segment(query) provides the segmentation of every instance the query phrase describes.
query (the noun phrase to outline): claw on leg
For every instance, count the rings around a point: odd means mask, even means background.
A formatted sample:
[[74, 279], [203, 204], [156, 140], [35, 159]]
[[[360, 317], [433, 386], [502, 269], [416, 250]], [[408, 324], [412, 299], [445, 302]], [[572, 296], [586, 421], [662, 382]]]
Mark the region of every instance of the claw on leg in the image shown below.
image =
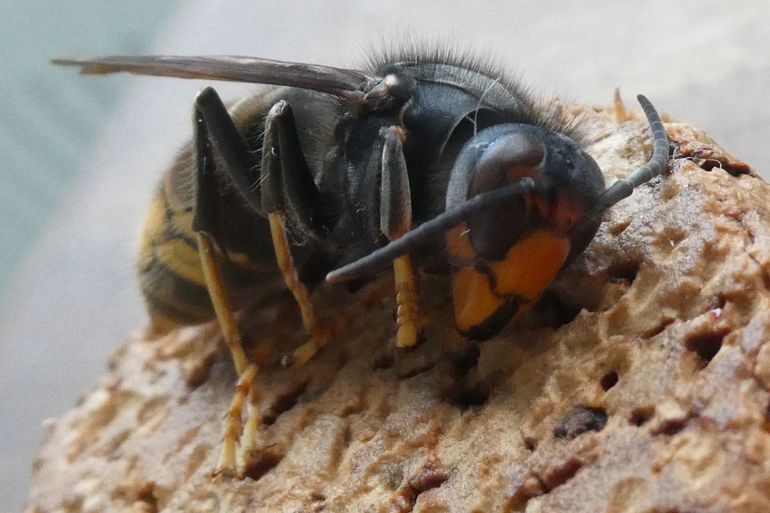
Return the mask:
[[319, 324], [315, 335], [302, 345], [295, 349], [291, 357], [285, 362], [285, 366], [299, 367], [308, 361], [332, 339], [346, 329], [365, 313], [374, 308], [385, 299], [392, 296], [393, 290], [391, 285], [384, 281], [375, 285], [362, 297], [357, 298], [353, 308], [341, 308], [333, 317], [325, 319]]
[[214, 475], [238, 476], [237, 453], [238, 441], [241, 434], [242, 417], [244, 402], [252, 395], [253, 383], [257, 373], [257, 366], [251, 363], [241, 375], [235, 387], [235, 391], [227, 413], [223, 434], [223, 445]]
[[257, 404], [257, 398], [256, 389], [252, 386], [248, 399], [248, 414], [247, 421], [244, 427], [241, 435], [240, 444], [239, 461], [241, 464], [241, 468], [244, 468], [248, 463], [251, 456], [254, 452], [256, 448], [256, 435], [262, 420], [262, 416]]
[[322, 348], [326, 345], [331, 336], [330, 330], [326, 327], [317, 327], [314, 334], [310, 338], [309, 340], [294, 350], [291, 360], [291, 366], [296, 367], [302, 366], [306, 363]]

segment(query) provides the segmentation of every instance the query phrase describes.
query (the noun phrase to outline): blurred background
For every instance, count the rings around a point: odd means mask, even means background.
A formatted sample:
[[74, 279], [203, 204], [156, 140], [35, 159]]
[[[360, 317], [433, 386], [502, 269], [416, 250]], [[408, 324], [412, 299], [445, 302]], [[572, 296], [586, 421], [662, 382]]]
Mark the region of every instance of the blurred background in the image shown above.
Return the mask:
[[[770, 156], [765, 148], [770, 136], [770, 51], [770, 3], [763, 0], [731, 2], [684, 0], [679, 2], [622, 0], [588, 6], [565, 0], [538, 2], [491, 0], [485, 2], [340, 0], [332, 3], [203, 0], [111, 2], [32, 0], [17, 2], [1, 0], [0, 43], [3, 50], [0, 139], [3, 162], [0, 171], [0, 513], [19, 511], [24, 503], [34, 455], [42, 437], [41, 422], [70, 408], [103, 374], [108, 356], [145, 322], [133, 275], [134, 242], [155, 183], [179, 146], [191, 135], [191, 101], [204, 82], [127, 76], [91, 78], [49, 65], [50, 57], [153, 53], [182, 54], [237, 54], [354, 67], [368, 49], [410, 34], [494, 54], [536, 90], [591, 104], [609, 104], [615, 87], [620, 87], [630, 107], [636, 93], [645, 92], [660, 110], [705, 129], [731, 153], [746, 161], [767, 178], [770, 174]], [[253, 85], [215, 84], [224, 98], [232, 99], [256, 89]]]

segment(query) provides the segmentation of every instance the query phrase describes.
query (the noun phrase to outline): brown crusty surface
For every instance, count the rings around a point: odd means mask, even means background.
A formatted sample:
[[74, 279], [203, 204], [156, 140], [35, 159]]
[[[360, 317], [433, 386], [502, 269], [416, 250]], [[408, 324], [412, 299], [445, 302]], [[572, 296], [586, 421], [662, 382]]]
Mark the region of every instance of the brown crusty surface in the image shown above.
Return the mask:
[[[284, 297], [243, 317], [250, 349], [262, 366], [257, 381], [264, 420], [245, 480], [211, 476], [218, 456], [222, 424], [236, 376], [212, 326], [184, 329], [159, 339], [134, 338], [116, 353], [102, 382], [61, 418], [48, 422], [46, 438], [35, 464], [27, 512], [385, 512], [504, 512], [627, 513], [770, 512], [770, 186], [694, 127], [673, 121], [666, 126], [676, 149], [669, 170], [611, 210], [585, 254], [565, 270], [534, 312], [491, 341], [469, 345], [453, 333], [450, 307], [442, 279], [424, 278], [422, 292], [427, 321], [425, 340], [414, 351], [398, 352], [393, 348], [392, 298], [365, 308], [367, 292], [318, 291], [315, 300], [324, 315], [348, 315], [352, 324], [302, 369], [281, 369], [279, 356], [303, 340], [300, 324]], [[593, 134], [589, 149], [611, 180], [642, 164], [651, 149], [647, 124], [637, 115], [618, 125], [609, 110], [585, 110]]]

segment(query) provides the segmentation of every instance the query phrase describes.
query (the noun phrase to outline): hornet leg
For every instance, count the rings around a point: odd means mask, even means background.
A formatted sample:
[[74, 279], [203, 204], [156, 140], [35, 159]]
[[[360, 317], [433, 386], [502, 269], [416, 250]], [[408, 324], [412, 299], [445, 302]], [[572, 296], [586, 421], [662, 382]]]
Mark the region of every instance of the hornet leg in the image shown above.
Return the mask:
[[293, 295], [300, 309], [304, 326], [310, 337], [309, 341], [295, 350], [290, 363], [295, 366], [302, 365], [327, 343], [330, 334], [318, 321], [306, 285], [300, 280], [290, 249], [285, 222], [287, 216], [299, 224], [300, 228], [312, 237], [319, 237], [323, 231], [322, 218], [317, 209], [319, 194], [301, 150], [291, 107], [286, 101], [279, 101], [270, 110], [266, 118], [262, 155], [262, 173], [261, 200], [262, 206], [268, 217], [277, 263], [287, 287]]
[[[411, 200], [408, 174], [401, 141], [402, 131], [396, 127], [388, 127], [381, 132], [383, 143], [381, 159], [380, 216], [380, 230], [392, 241], [401, 237], [412, 228]], [[419, 316], [417, 282], [411, 256], [408, 253], [393, 260], [397, 307], [397, 328], [396, 346], [402, 348], [414, 346], [417, 341], [420, 320]]]
[[224, 163], [225, 170], [237, 184], [239, 177], [245, 184], [249, 165], [249, 158], [245, 144], [214, 89], [208, 88], [200, 93], [195, 102], [194, 122], [197, 169], [196, 200], [193, 227], [196, 232], [198, 248], [206, 284], [224, 340], [231, 354], [239, 378], [231, 405], [228, 412], [223, 433], [223, 448], [214, 474], [236, 475], [237, 471], [237, 443], [241, 430], [243, 402], [247, 399], [250, 408], [249, 417], [258, 417], [255, 401], [256, 395], [253, 382], [258, 370], [246, 357], [216, 255], [220, 215], [219, 190], [215, 155], [219, 155]]

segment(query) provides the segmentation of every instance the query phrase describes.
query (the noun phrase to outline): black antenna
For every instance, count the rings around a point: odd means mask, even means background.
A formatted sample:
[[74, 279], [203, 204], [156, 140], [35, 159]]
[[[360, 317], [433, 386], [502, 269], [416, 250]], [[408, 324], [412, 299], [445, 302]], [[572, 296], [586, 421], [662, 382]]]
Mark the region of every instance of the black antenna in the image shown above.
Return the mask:
[[647, 163], [626, 177], [619, 180], [603, 192], [593, 210], [593, 214], [600, 214], [623, 199], [631, 195], [635, 187], [647, 182], [662, 173], [665, 169], [669, 159], [669, 141], [658, 112], [647, 98], [640, 94], [637, 98], [649, 122], [654, 144], [653, 154]]
[[477, 212], [493, 207], [530, 192], [536, 186], [531, 177], [526, 177], [516, 183], [490, 191], [482, 193], [422, 224], [399, 238], [363, 257], [351, 263], [337, 269], [327, 274], [326, 281], [330, 283], [337, 283], [347, 281], [373, 272], [389, 263], [396, 258], [405, 254], [425, 243], [430, 241], [431, 237], [442, 234], [451, 228], [464, 221]]

